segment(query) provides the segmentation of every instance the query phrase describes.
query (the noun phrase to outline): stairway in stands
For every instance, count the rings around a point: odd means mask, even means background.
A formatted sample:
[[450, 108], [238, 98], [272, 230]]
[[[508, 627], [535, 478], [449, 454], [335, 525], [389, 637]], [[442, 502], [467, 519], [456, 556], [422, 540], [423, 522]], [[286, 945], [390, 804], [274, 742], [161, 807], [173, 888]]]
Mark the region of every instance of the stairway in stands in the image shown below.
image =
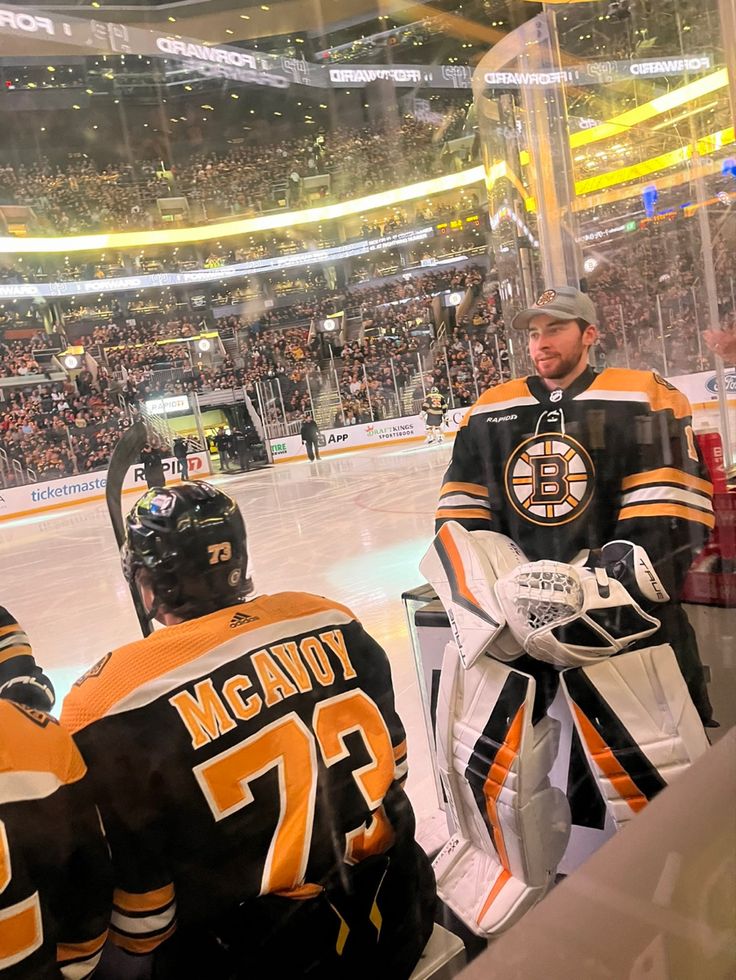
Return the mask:
[[221, 333], [220, 338], [226, 355], [230, 357], [236, 364], [240, 363], [237, 359], [242, 359], [237, 339], [233, 336], [222, 336]]
[[324, 385], [321, 390], [315, 401], [314, 408], [314, 417], [320, 429], [332, 428], [337, 414], [340, 410], [340, 400], [334, 382], [333, 383]]
[[421, 387], [421, 374], [418, 370], [411, 377], [409, 381], [400, 391], [402, 414], [406, 416], [414, 415], [416, 411], [414, 404], [414, 393], [417, 387]]

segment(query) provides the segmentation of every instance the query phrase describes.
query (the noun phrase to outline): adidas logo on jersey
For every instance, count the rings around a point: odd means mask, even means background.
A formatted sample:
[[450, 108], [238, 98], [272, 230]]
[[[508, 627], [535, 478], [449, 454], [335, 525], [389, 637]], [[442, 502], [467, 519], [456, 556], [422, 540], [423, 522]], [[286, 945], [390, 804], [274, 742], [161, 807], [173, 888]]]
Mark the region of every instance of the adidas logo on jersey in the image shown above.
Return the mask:
[[250, 623], [256, 622], [258, 617], [253, 617], [243, 613], [237, 613], [231, 620], [229, 624], [230, 629], [234, 629]]

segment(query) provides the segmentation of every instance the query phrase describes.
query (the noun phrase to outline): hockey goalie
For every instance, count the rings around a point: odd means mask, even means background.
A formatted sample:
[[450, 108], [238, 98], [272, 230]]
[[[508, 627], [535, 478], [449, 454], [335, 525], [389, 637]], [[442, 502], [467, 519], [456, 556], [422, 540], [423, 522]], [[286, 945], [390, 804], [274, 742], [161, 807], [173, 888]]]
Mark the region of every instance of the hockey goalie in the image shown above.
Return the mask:
[[688, 399], [653, 372], [608, 369], [597, 375], [588, 365], [588, 350], [596, 338], [596, 311], [589, 297], [570, 286], [547, 289], [530, 309], [518, 314], [512, 326], [528, 330], [530, 356], [539, 373], [488, 389], [466, 414], [455, 441], [436, 515], [436, 536], [419, 567], [445, 607], [453, 639], [446, 646], [440, 675], [435, 732], [438, 764], [452, 835], [434, 863], [440, 898], [479, 936], [492, 936], [509, 927], [546, 894], [553, 882], [571, 831], [571, 810], [565, 792], [551, 784], [549, 774], [558, 752], [560, 721], [548, 712], [560, 689], [587, 769], [617, 831], [709, 747], [704, 727], [715, 724], [693, 633], [677, 600], [685, 572], [713, 526], [711, 490], [693, 437]]

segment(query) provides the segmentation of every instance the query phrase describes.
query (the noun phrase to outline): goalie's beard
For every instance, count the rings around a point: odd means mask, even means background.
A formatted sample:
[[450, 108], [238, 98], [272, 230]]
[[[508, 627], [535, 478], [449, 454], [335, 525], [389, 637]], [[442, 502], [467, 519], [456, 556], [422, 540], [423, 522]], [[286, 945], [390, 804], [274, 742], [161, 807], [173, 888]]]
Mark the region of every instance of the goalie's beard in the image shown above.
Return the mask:
[[567, 377], [575, 372], [580, 366], [582, 362], [587, 364], [587, 349], [582, 339], [582, 335], [580, 332], [572, 350], [563, 353], [551, 347], [539, 351], [533, 359], [536, 371], [540, 377], [553, 381]]
[[556, 352], [547, 352], [549, 358], [545, 359], [540, 356], [534, 359], [535, 369], [540, 377], [552, 381], [564, 378], [574, 372], [579, 365], [583, 355], [584, 347], [581, 341], [578, 350], [574, 353], [564, 356]]

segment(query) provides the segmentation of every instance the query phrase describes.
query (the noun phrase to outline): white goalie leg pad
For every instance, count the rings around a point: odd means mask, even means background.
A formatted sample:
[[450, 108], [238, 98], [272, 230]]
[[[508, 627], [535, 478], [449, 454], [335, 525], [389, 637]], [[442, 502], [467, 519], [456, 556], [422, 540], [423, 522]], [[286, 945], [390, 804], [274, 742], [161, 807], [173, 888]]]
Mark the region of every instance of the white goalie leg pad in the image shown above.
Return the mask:
[[445, 649], [440, 685], [437, 715], [437, 747], [439, 771], [456, 831], [434, 861], [439, 896], [474, 933], [485, 937], [502, 931], [514, 923], [547, 892], [566, 847], [570, 829], [569, 807], [564, 793], [549, 786], [548, 774], [558, 749], [559, 723], [548, 717], [532, 727], [531, 718], [535, 689], [534, 679], [487, 656], [480, 657], [469, 671], [464, 669], [454, 642]]
[[468, 531], [455, 521], [449, 521], [441, 527], [420, 564], [421, 572], [436, 591], [446, 611], [463, 664], [467, 668], [493, 644], [493, 654], [496, 659], [510, 661], [521, 655], [522, 648], [509, 630], [505, 628], [506, 621], [495, 593], [495, 582], [526, 561], [525, 556], [509, 538], [498, 533], [485, 531]]
[[663, 644], [624, 653], [595, 665], [563, 672], [561, 682], [590, 767], [617, 828], [623, 826], [659, 792], [708, 749], [709, 742], [670, 645]]

